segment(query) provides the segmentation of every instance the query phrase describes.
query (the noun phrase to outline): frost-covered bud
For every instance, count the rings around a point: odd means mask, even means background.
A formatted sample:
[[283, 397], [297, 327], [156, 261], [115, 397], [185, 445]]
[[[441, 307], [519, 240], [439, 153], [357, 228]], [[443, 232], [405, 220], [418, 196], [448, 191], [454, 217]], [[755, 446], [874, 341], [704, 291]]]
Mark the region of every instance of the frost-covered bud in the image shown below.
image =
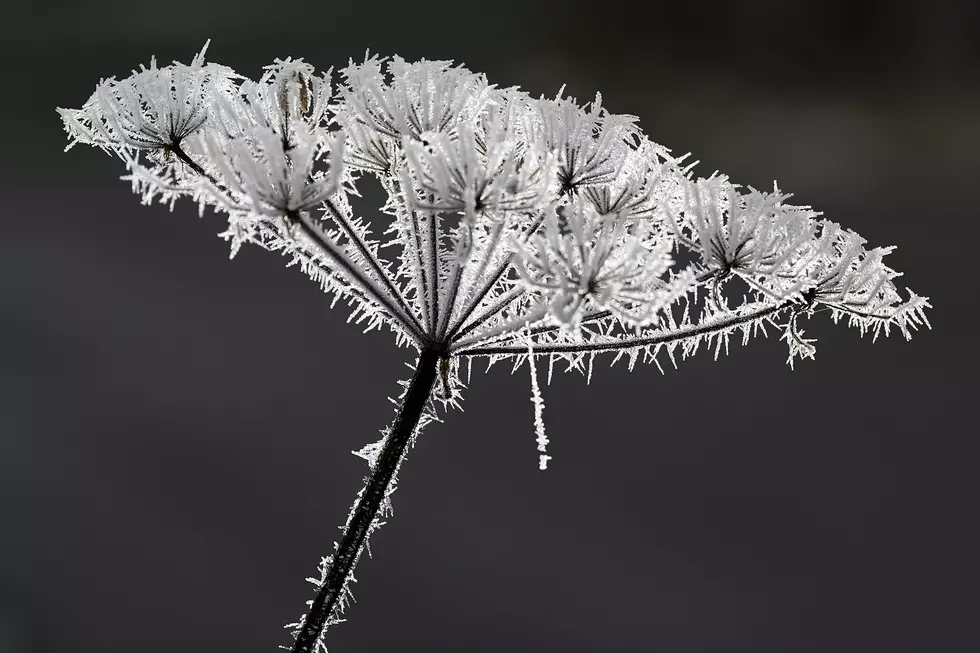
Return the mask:
[[214, 193], [228, 210], [253, 213], [259, 216], [274, 217], [315, 209], [339, 190], [343, 172], [342, 159], [345, 139], [343, 132], [337, 133], [329, 149], [330, 166], [327, 172], [314, 172], [313, 165], [325, 152], [314, 133], [304, 129], [297, 129], [294, 135], [295, 141], [287, 150], [280, 133], [269, 127], [259, 126], [247, 130], [242, 137], [226, 140], [209, 133], [205, 140], [205, 149], [209, 160], [218, 172], [223, 189], [215, 184]]
[[875, 341], [882, 332], [887, 336], [892, 326], [897, 327], [908, 340], [912, 331], [922, 324], [930, 326], [924, 310], [930, 307], [928, 299], [908, 290], [909, 298], [904, 300], [892, 280], [902, 275], [883, 264], [883, 257], [895, 250], [893, 246], [865, 250], [866, 241], [856, 233], [830, 221], [820, 221], [820, 236], [809, 243], [806, 267], [803, 276], [807, 285], [801, 296], [802, 300], [786, 326], [784, 337], [789, 346], [791, 365], [794, 358], [814, 358], [816, 340], [804, 338], [796, 322], [801, 314], [811, 314], [822, 307], [830, 310], [832, 319], [836, 322], [847, 316], [849, 326], [857, 327], [862, 335], [871, 330]]
[[422, 191], [432, 196], [432, 202], [415, 202], [414, 208], [423, 210], [482, 213], [489, 211], [530, 211], [545, 207], [553, 198], [556, 157], [551, 153], [524, 143], [503, 138], [504, 132], [482, 136], [484, 152], [481, 153], [476, 132], [471, 125], [464, 123], [459, 126], [455, 138], [443, 133], [425, 132], [422, 136], [424, 143], [414, 142], [406, 137], [403, 144], [409, 165]]
[[627, 219], [618, 214], [600, 216], [589, 203], [579, 202], [559, 208], [546, 222], [543, 234], [533, 238], [527, 246], [518, 246], [517, 270], [525, 283], [549, 296], [553, 315], [562, 323], [575, 325], [586, 309], [608, 310], [630, 326], [656, 324], [658, 313], [686, 293], [694, 282], [694, 272], [688, 269], [677, 275], [668, 275], [673, 262], [669, 253], [672, 243], [668, 240], [650, 239], [649, 221]]
[[812, 245], [817, 252], [808, 268], [807, 277], [810, 285], [802, 295], [806, 303], [818, 303], [852, 316], [887, 320], [896, 315], [903, 301], [893, 280], [902, 275], [884, 264], [883, 257], [894, 251], [894, 247], [877, 247], [868, 251], [863, 247], [867, 241], [853, 231], [843, 229], [835, 222], [825, 221], [821, 223], [821, 237]]
[[586, 186], [583, 191], [583, 195], [593, 206], [600, 215], [621, 214], [630, 218], [650, 218], [654, 216], [661, 201], [661, 183], [665, 172], [658, 156], [664, 149], [644, 139], [636, 150], [631, 149], [627, 151], [620, 176], [606, 184]]
[[362, 64], [351, 63], [341, 71], [346, 81], [339, 89], [350, 116], [377, 132], [400, 141], [403, 135], [418, 141], [424, 132], [452, 132], [460, 122], [474, 120], [486, 106], [490, 90], [484, 75], [473, 73], [461, 66], [451, 67], [452, 61], [422, 61], [410, 63], [395, 55], [387, 64], [386, 71], [382, 73], [381, 60], [376, 57], [366, 58]]
[[344, 162], [349, 168], [364, 170], [382, 176], [389, 176], [393, 174], [398, 160], [398, 145], [395, 140], [377, 132], [363, 123], [347, 114], [342, 112], [336, 116], [336, 122], [340, 124], [347, 135], [347, 141]]
[[305, 131], [316, 136], [322, 142], [326, 139], [326, 121], [328, 105], [331, 97], [330, 70], [317, 76], [313, 66], [300, 59], [294, 60], [287, 58], [265, 67], [265, 72], [258, 82], [245, 81], [240, 88], [241, 101], [249, 118], [248, 124], [261, 125], [275, 130], [291, 143], [297, 131]]
[[548, 145], [544, 137], [544, 129], [537, 100], [532, 99], [530, 95], [516, 87], [504, 89], [492, 89], [485, 108], [475, 119], [477, 148], [482, 155], [487, 156], [491, 145], [504, 141], [521, 144], [524, 148], [535, 148], [544, 151], [553, 151]]
[[664, 209], [679, 241], [700, 255], [703, 266], [720, 281], [736, 273], [758, 290], [781, 299], [801, 290], [804, 284], [801, 273], [817, 223], [813, 218], [819, 214], [804, 206], [798, 207], [785, 204], [790, 195], [780, 193], [776, 187], [772, 193], [761, 192], [749, 187], [745, 192], [722, 176], [683, 183], [683, 199], [678, 210], [665, 203]]
[[574, 98], [561, 98], [560, 94], [555, 100], [539, 100], [538, 105], [543, 139], [547, 148], [559, 154], [559, 178], [562, 193], [569, 193], [583, 186], [607, 183], [617, 177], [626, 161], [630, 145], [639, 134], [635, 116], [610, 114], [601, 107], [601, 94], [597, 93], [588, 110], [578, 107]]
[[102, 81], [88, 101], [79, 110], [59, 109], [66, 129], [72, 139], [69, 148], [77, 142], [94, 145], [128, 159], [127, 153], [136, 150], [159, 150], [169, 154], [169, 150], [200, 129], [208, 121], [210, 108], [216, 95], [233, 87], [233, 80], [240, 77], [227, 68], [213, 64], [204, 64], [205, 46], [189, 65], [177, 62], [159, 69], [153, 57], [148, 68], [143, 66], [128, 77], [118, 81], [112, 78]]

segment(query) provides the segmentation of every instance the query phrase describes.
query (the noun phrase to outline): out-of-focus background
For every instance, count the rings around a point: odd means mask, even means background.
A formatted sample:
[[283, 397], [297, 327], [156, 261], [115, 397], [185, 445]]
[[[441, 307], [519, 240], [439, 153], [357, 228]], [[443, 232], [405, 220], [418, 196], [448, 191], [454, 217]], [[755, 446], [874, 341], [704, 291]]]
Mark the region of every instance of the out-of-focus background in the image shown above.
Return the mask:
[[21, 3], [4, 14], [0, 234], [0, 651], [6, 653], [261, 652], [291, 642], [281, 625], [298, 617], [313, 588], [303, 581], [331, 548], [368, 467], [349, 452], [377, 439], [411, 355], [383, 333], [359, 334], [303, 275], [272, 254], [249, 248], [229, 263], [220, 219], [191, 205], [140, 207], [117, 160], [84, 146], [67, 152], [55, 106], [80, 107], [101, 77], [122, 76], [151, 58], [188, 61], [210, 37], [209, 58], [254, 77], [276, 57], [302, 57], [324, 69], [372, 53], [457, 60], [499, 84], [553, 96], [562, 84], [584, 104], [598, 89], [611, 112], [636, 114], [651, 138], [739, 182], [768, 190], [772, 182], [878, 245], [898, 244], [890, 259], [910, 288], [933, 299], [932, 331], [875, 342], [827, 319], [814, 319], [807, 331], [819, 338], [817, 360], [789, 370], [777, 339], [756, 340], [713, 362], [707, 352], [662, 375], [654, 368], [597, 367], [590, 387], [579, 375], [558, 376], [544, 392], [552, 463], [538, 472], [527, 374], [499, 367], [474, 375], [463, 412], [426, 430], [404, 466], [394, 513], [358, 569], [349, 621], [330, 630], [330, 652], [634, 651], [847, 653], [980, 650], [977, 632], [980, 483], [977, 479], [976, 198], [980, 136], [980, 4], [967, 0], [864, 0], [645, 2], [257, 2], [253, 0]]

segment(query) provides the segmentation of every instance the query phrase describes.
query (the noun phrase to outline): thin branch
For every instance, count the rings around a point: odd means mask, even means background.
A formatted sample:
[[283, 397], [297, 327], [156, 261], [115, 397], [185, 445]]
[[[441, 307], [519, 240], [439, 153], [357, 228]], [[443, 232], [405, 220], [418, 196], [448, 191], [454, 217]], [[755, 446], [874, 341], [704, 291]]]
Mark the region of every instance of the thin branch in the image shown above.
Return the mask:
[[[761, 303], [758, 309], [709, 324], [701, 324], [684, 327], [675, 330], [602, 342], [593, 340], [586, 343], [535, 343], [534, 350], [536, 354], [555, 353], [595, 353], [630, 349], [668, 343], [721, 331], [773, 315], [796, 304], [793, 300], [778, 304]], [[466, 348], [451, 350], [453, 355], [466, 357], [504, 355], [518, 355], [526, 353], [526, 346], [518, 345], [493, 345], [489, 346]]]
[[418, 274], [418, 284], [417, 291], [420, 295], [423, 310], [425, 311], [425, 317], [427, 324], [431, 324], [431, 297], [428, 289], [427, 272], [424, 262], [422, 237], [419, 228], [419, 223], [415, 212], [410, 210], [409, 225], [410, 223], [412, 241], [414, 245]]
[[[453, 340], [460, 346], [458, 342], [463, 336], [477, 328], [481, 324], [503, 309], [519, 297], [524, 291], [523, 286], [510, 292], [502, 301], [495, 304], [473, 321], [465, 328], [459, 331]], [[580, 323], [589, 323], [601, 320], [612, 315], [612, 311], [602, 310], [587, 313], [581, 317]], [[559, 331], [564, 325], [540, 325], [530, 329], [530, 335], [541, 335]], [[701, 284], [717, 276], [718, 270], [704, 272], [696, 278], [696, 283]], [[470, 344], [483, 340], [487, 340], [490, 338], [474, 338], [469, 340]]]
[[457, 252], [453, 262], [453, 272], [449, 279], [448, 291], [441, 318], [435, 336], [437, 341], [441, 342], [445, 339], [451, 316], [455, 308], [460, 288], [463, 273], [469, 260], [473, 244], [471, 227], [467, 224], [461, 223], [458, 228]]
[[[419, 230], [420, 225], [416, 214], [406, 197], [403, 206], [407, 214], [407, 222], [409, 233], [404, 246], [414, 260], [412, 279], [415, 283], [416, 297], [418, 301], [420, 310], [424, 313], [421, 317], [428, 322], [431, 309], [428, 288], [426, 267], [424, 263], [422, 237]], [[405, 191], [399, 180], [395, 177], [386, 178], [382, 175], [380, 178], [393, 203], [398, 203], [399, 189], [401, 189], [403, 198], [405, 192], [412, 192], [411, 189]], [[388, 187], [389, 180], [392, 185]]]
[[[397, 305], [400, 296], [395, 292], [396, 300], [388, 296], [386, 291], [377, 287], [349, 257], [335, 245], [299, 212], [291, 211], [285, 216], [292, 222], [299, 225], [303, 231], [313, 242], [348, 278], [356, 283], [365, 295], [385, 309], [404, 331], [410, 334], [417, 344], [425, 343], [425, 336], [411, 313], [402, 311]], [[219, 191], [229, 193], [227, 187], [190, 158], [180, 147], [178, 142], [171, 145], [171, 151], [182, 161], [196, 173], [207, 179]]]
[[436, 333], [439, 317], [440, 293], [439, 283], [440, 265], [439, 257], [440, 253], [438, 222], [438, 215], [435, 213], [429, 213], [429, 227], [428, 231], [430, 250], [430, 259], [429, 263], [431, 274], [431, 333]]
[[491, 306], [483, 313], [479, 315], [475, 318], [463, 328], [459, 329], [451, 338], [453, 342], [458, 341], [504, 309], [527, 291], [522, 287], [515, 287], [502, 298]]
[[[464, 308], [459, 317], [448, 330], [451, 338], [455, 333], [466, 321], [492, 289], [509, 269], [515, 255], [512, 251], [498, 266], [490, 277], [488, 282], [478, 290], [468, 304], [464, 304]], [[543, 210], [536, 220], [527, 231], [522, 242], [526, 242], [540, 227], [544, 223], [545, 215]]]
[[328, 255], [331, 260], [342, 270], [343, 274], [362, 288], [368, 296], [378, 304], [407, 332], [412, 335], [416, 343], [421, 344], [426, 341], [425, 334], [416, 328], [411, 314], [405, 314], [391, 297], [382, 289], [377, 286], [342, 249], [327, 238], [312, 220], [301, 212], [292, 211], [287, 214], [287, 218], [293, 223], [299, 225], [305, 235], [310, 238], [317, 247]]
[[386, 290], [395, 300], [404, 314], [410, 318], [414, 332], [421, 335], [424, 330], [413, 311], [409, 307], [378, 259], [370, 250], [347, 218], [331, 200], [326, 200], [325, 205], [332, 216], [362, 257], [368, 263], [375, 275], [384, 285]]

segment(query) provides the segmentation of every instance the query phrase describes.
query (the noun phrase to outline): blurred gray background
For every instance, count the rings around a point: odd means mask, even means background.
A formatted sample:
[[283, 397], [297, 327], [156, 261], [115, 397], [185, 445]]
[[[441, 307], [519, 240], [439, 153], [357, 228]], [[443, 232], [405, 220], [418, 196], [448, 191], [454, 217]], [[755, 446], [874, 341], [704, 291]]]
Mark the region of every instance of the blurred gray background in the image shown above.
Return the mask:
[[190, 205], [141, 207], [118, 161], [84, 146], [62, 153], [66, 140], [54, 107], [80, 107], [101, 77], [122, 76], [150, 58], [187, 61], [211, 37], [210, 58], [254, 77], [276, 57], [302, 57], [324, 69], [372, 53], [457, 60], [497, 83], [551, 96], [562, 86], [585, 103], [599, 90], [611, 112], [636, 114], [651, 138], [747, 185], [782, 188], [878, 245], [899, 244], [890, 261], [912, 289], [933, 299], [932, 332], [875, 342], [820, 315], [807, 329], [819, 338], [817, 360], [788, 370], [783, 342], [758, 339], [714, 363], [706, 352], [672, 370], [598, 366], [590, 387], [579, 375], [558, 376], [544, 391], [552, 460], [548, 472], [538, 472], [527, 374], [500, 366], [474, 376], [462, 413], [426, 430], [404, 466], [393, 517], [357, 570], [356, 604], [328, 637], [331, 653], [406, 652], [594, 651], [847, 653], [980, 650], [977, 631], [979, 564], [976, 346], [977, 155], [980, 144], [980, 4], [966, 0], [750, 2], [306, 2], [101, 0], [93, 3], [23, 3], [5, 13], [0, 278], [0, 648], [3, 653], [268, 652], [291, 641], [281, 625], [300, 616], [318, 559], [329, 552], [368, 467], [348, 452], [374, 440], [393, 413], [389, 401], [412, 358], [384, 333], [360, 334], [303, 275], [272, 254], [249, 248], [229, 263], [221, 219]]

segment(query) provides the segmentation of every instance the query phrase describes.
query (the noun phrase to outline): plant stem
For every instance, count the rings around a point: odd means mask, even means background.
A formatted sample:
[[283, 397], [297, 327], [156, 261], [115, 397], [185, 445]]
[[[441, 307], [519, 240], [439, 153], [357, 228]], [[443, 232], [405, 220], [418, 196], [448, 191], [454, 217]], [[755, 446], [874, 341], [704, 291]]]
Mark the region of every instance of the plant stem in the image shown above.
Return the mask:
[[[582, 353], [586, 354], [634, 349], [681, 341], [693, 337], [722, 332], [727, 329], [772, 316], [798, 304], [793, 300], [788, 300], [778, 304], [761, 302], [751, 305], [755, 310], [729, 316], [725, 319], [707, 323], [686, 325], [673, 330], [653, 331], [637, 337], [624, 337], [603, 342], [567, 343], [563, 342], [534, 344], [534, 354], [571, 354]], [[487, 356], [506, 354], [516, 355], [527, 351], [527, 344], [492, 343], [481, 346], [465, 345], [458, 350], [450, 351], [453, 355], [462, 357]]]
[[369, 528], [379, 511], [388, 489], [431, 393], [436, 379], [440, 349], [429, 347], [421, 351], [416, 368], [395, 420], [375, 465], [368, 483], [347, 525], [324, 582], [320, 586], [293, 646], [292, 653], [312, 653], [327, 619], [334, 611], [364, 544]]

